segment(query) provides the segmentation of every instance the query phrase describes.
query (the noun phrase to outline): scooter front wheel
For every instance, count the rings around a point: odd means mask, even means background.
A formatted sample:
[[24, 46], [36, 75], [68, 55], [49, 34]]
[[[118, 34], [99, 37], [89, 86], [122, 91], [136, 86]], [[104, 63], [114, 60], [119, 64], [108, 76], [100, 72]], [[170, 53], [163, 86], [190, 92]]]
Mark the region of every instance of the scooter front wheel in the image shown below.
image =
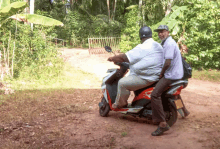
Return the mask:
[[107, 116], [110, 110], [110, 106], [109, 105], [106, 101], [104, 97], [103, 97], [100, 104], [101, 104], [99, 107], [99, 112], [100, 116], [105, 117]]

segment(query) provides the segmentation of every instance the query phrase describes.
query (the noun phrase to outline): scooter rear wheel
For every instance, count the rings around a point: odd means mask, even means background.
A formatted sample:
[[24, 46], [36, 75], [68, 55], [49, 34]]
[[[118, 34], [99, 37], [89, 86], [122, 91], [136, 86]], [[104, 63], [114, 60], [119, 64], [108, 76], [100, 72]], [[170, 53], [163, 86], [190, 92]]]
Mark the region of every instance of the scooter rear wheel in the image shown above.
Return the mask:
[[101, 107], [99, 107], [99, 112], [100, 116], [105, 117], [107, 116], [110, 110], [110, 106], [109, 105], [106, 101], [104, 97], [103, 97], [101, 101], [103, 104], [103, 106]]
[[166, 121], [167, 123], [170, 127], [176, 123], [178, 116], [177, 112], [175, 108], [173, 106], [169, 105], [169, 111], [164, 112], [166, 113]]

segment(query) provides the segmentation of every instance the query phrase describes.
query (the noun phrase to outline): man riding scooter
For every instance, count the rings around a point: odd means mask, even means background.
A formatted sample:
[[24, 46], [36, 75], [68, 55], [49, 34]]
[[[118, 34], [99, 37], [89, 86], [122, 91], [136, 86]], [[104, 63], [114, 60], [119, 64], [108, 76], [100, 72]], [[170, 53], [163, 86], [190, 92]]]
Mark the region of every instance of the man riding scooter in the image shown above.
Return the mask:
[[139, 31], [139, 36], [141, 40], [141, 44], [137, 45], [136, 47], [129, 51], [124, 54], [122, 54], [108, 58], [108, 61], [111, 61], [115, 63], [128, 62], [129, 64], [130, 70], [130, 74], [126, 77], [121, 78], [118, 83], [118, 89], [116, 98], [115, 103], [111, 106], [115, 109], [118, 108], [122, 108], [126, 106], [127, 106], [127, 101], [129, 97], [130, 93], [130, 91], [135, 91], [142, 88], [152, 85], [154, 83], [159, 80], [159, 76], [161, 72], [163, 64], [163, 49], [161, 45], [152, 39], [152, 30], [147, 26], [143, 26]]

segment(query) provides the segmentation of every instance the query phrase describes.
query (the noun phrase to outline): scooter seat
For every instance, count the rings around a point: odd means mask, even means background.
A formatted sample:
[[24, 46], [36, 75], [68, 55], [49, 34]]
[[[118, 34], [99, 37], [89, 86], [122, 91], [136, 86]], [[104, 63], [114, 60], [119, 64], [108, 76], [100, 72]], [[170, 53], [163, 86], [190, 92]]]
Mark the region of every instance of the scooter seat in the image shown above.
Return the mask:
[[170, 87], [175, 86], [181, 84], [185, 84], [183, 85], [188, 84], [188, 81], [186, 80], [179, 80], [175, 82], [170, 85]]

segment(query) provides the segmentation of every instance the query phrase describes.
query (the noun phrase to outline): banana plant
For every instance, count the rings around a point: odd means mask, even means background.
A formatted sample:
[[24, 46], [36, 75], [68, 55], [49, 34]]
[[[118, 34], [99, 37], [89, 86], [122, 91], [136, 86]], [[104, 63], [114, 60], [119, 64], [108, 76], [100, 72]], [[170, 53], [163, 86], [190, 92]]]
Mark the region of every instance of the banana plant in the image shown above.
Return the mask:
[[187, 10], [187, 6], [183, 6], [179, 7], [177, 6], [173, 6], [175, 7], [172, 7], [173, 12], [163, 18], [162, 21], [152, 26], [152, 29], [156, 29], [159, 25], [164, 24], [166, 24], [172, 32], [172, 33], [170, 34], [175, 35], [179, 32], [180, 28], [180, 27], [183, 23], [183, 22], [176, 19], [178, 17], [183, 17], [184, 10], [185, 11]]
[[[57, 26], [63, 26], [63, 23], [57, 20], [47, 17], [39, 15], [33, 14], [17, 14], [20, 12], [24, 10], [28, 6], [27, 2], [16, 2], [10, 3], [10, 0], [0, 0], [0, 28], [3, 23], [5, 23], [9, 18], [17, 20], [15, 21], [21, 21], [35, 24], [39, 24], [43, 25], [52, 26], [56, 25]], [[15, 48], [15, 40], [14, 43], [13, 52], [12, 56], [11, 69], [11, 75], [13, 78], [13, 67]], [[8, 54], [8, 62], [5, 61], [6, 66], [9, 68], [9, 52]], [[16, 35], [17, 29], [17, 22], [16, 23], [16, 28], [15, 35]], [[15, 37], [16, 40], [16, 36]], [[5, 56], [5, 53], [4, 54]]]
[[16, 14], [24, 10], [28, 6], [27, 2], [16, 2], [10, 3], [10, 0], [0, 0], [0, 22], [1, 20], [0, 27], [5, 21], [10, 18], [13, 19], [20, 21], [28, 22], [29, 23], [45, 25], [50, 26], [55, 26], [53, 25], [59, 26], [63, 26], [63, 23], [57, 20], [47, 17], [39, 15], [33, 14]]

